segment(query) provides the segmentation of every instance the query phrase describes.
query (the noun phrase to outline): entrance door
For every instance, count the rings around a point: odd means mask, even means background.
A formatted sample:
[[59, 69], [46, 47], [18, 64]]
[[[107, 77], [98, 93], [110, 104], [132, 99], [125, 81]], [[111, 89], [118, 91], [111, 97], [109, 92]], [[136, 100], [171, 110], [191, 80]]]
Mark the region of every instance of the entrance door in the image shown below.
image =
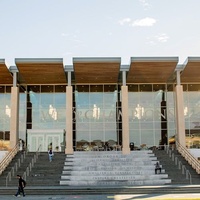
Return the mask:
[[61, 147], [60, 143], [61, 145], [61, 140], [60, 135], [49, 135], [49, 133], [46, 137], [47, 142], [48, 146], [48, 151], [50, 148], [54, 151], [61, 151]]
[[64, 151], [64, 135], [65, 131], [63, 130], [27, 130], [27, 146], [29, 151], [33, 152], [37, 151], [40, 146], [40, 151], [42, 151], [44, 152], [49, 150], [50, 147], [54, 152], [57, 151]]
[[38, 149], [39, 147], [41, 152], [42, 150], [43, 152], [45, 144], [44, 135], [32, 135], [29, 137], [28, 150], [32, 152], [36, 152]]

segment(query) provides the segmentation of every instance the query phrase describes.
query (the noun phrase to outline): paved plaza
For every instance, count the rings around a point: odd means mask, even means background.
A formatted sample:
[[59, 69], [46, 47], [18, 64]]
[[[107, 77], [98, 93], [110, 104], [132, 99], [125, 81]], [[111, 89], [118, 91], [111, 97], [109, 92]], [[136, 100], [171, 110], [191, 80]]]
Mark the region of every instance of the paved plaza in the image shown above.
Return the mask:
[[132, 194], [124, 195], [126, 194], [120, 195], [74, 195], [28, 195], [24, 197], [15, 197], [11, 195], [0, 195], [0, 199], [3, 200], [23, 199], [28, 200], [110, 200], [108, 199], [113, 200], [170, 200], [174, 199], [179, 200], [200, 200], [200, 193], [196, 193], [194, 194], [138, 194], [130, 195]]

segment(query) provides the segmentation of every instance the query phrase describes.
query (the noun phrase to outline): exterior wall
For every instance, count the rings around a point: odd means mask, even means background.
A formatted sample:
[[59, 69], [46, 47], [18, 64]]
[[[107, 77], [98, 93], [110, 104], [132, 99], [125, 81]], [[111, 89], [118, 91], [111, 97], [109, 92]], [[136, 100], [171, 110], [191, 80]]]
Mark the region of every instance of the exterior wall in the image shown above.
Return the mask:
[[[147, 144], [147, 147], [158, 146], [159, 142], [161, 129], [157, 129], [157, 127], [161, 122], [154, 114], [160, 115], [161, 113], [159, 106], [160, 99], [155, 107], [143, 107], [146, 109], [143, 121], [141, 120], [137, 130], [135, 124], [136, 118], [132, 117], [139, 114], [134, 110], [138, 108], [136, 102], [132, 104], [129, 100], [130, 92], [127, 92], [126, 86], [122, 86], [121, 91], [122, 112], [117, 113], [117, 109], [116, 104], [119, 99], [115, 97], [118, 96], [120, 92], [110, 92], [106, 93], [102, 92], [96, 93], [84, 93], [90, 100], [88, 104], [88, 108], [83, 112], [77, 108], [77, 112], [73, 114], [72, 96], [75, 95], [72, 87], [67, 88], [67, 93], [52, 93], [48, 92], [44, 93], [41, 88], [39, 92], [31, 93], [30, 100], [33, 106], [33, 119], [32, 130], [41, 130], [54, 129], [64, 130], [71, 134], [66, 134], [65, 142], [69, 148], [66, 152], [72, 154], [74, 150], [73, 147], [73, 132], [79, 129], [80, 131], [84, 129], [83, 126], [87, 125], [90, 129], [84, 131], [89, 135], [82, 134], [82, 132], [78, 135], [91, 143], [95, 140], [101, 139], [104, 143], [110, 139], [109, 131], [112, 131], [114, 137], [112, 139], [119, 144], [118, 136], [119, 128], [116, 124], [119, 116], [122, 116], [125, 112], [125, 118], [123, 115], [123, 133], [122, 146], [128, 149], [121, 149], [128, 153], [129, 151], [129, 142], [136, 142], [132, 137], [133, 131], [135, 131], [135, 136], [139, 138], [138, 146], [144, 143]], [[200, 94], [198, 90], [199, 86], [194, 84], [193, 85], [193, 89], [190, 83], [183, 86], [176, 86], [175, 93], [170, 90], [167, 94], [167, 107], [168, 111], [167, 115], [168, 125], [168, 140], [170, 145], [171, 137], [176, 134], [178, 141], [190, 148], [200, 148], [200, 143], [199, 110], [199, 98]], [[5, 104], [12, 110], [10, 118], [7, 116], [6, 121], [10, 119], [11, 122], [10, 130], [6, 127], [6, 131], [11, 131], [11, 137], [10, 139], [11, 147], [15, 145], [20, 137], [18, 123], [25, 118], [25, 107], [22, 112], [23, 118], [19, 118], [18, 110], [19, 98], [19, 91], [17, 87], [12, 87], [11, 105], [10, 103], [10, 99], [3, 94], [0, 98], [7, 100], [1, 106], [3, 111], [1, 116], [5, 115]], [[138, 95], [143, 95], [140, 97], [144, 100], [155, 103], [158, 94], [153, 88], [151, 92], [146, 92], [140, 91], [134, 92], [132, 100], [138, 98]], [[99, 97], [102, 98], [100, 106], [101, 110], [100, 114], [93, 116], [93, 105], [98, 101], [99, 103]], [[49, 113], [49, 105], [53, 105], [53, 107], [57, 109], [57, 118], [53, 118], [55, 113]], [[82, 120], [84, 121], [73, 131], [73, 123], [77, 124]], [[148, 140], [149, 136], [155, 142], [151, 143], [147, 143], [144, 139]], [[147, 124], [152, 124], [152, 129], [145, 129]], [[153, 121], [148, 122], [146, 117], [150, 117], [151, 113]], [[4, 130], [5, 125], [1, 123], [2, 133]], [[173, 104], [174, 98], [174, 93], [176, 98], [176, 105]], [[74, 122], [73, 115], [79, 116]], [[176, 120], [177, 124], [177, 130], [174, 126]], [[21, 106], [27, 106], [24, 102]], [[25, 130], [24, 133], [20, 133], [25, 137]], [[176, 112], [176, 116], [174, 116], [174, 109]], [[184, 133], [188, 134], [186, 139]], [[84, 102], [81, 96], [80, 101]], [[63, 106], [67, 106], [67, 111]], [[127, 122], [127, 116], [129, 116], [128, 123]], [[63, 105], [63, 99], [65, 102]], [[6, 110], [7, 114], [9, 110]], [[63, 124], [63, 118], [65, 121]]]

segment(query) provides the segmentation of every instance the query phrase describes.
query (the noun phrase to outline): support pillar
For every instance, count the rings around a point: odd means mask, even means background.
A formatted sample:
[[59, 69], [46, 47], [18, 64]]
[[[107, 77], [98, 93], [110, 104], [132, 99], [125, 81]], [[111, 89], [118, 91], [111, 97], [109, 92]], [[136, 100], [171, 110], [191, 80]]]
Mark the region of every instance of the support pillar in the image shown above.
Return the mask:
[[179, 143], [183, 146], [185, 147], [186, 146], [185, 139], [185, 124], [184, 111], [184, 107], [183, 90], [183, 86], [181, 85], [177, 85], [175, 89], [176, 93], [176, 120], [177, 134], [176, 138]]
[[15, 147], [19, 140], [19, 88], [17, 87], [12, 87], [11, 90], [11, 110], [10, 127], [10, 147], [11, 149]]
[[73, 90], [72, 86], [67, 86], [66, 89], [66, 134], [65, 138], [66, 142], [65, 141], [66, 145], [65, 154], [72, 154], [74, 153], [73, 146], [73, 131], [72, 129], [73, 125], [72, 127], [73, 119], [72, 121], [73, 117], [73, 108], [72, 110], [73, 102], [73, 97], [72, 99], [73, 94]]
[[121, 87], [122, 97], [122, 154], [130, 154], [130, 150], [129, 143], [130, 145], [129, 132], [129, 123], [128, 106], [128, 86], [123, 86]]

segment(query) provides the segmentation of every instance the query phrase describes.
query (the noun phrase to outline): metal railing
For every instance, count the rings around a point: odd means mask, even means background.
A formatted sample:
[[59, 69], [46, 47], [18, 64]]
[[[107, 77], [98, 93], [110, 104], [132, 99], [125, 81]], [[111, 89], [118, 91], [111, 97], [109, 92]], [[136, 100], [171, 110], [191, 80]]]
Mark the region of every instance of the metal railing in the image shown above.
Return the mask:
[[0, 163], [0, 176], [6, 168], [15, 156], [17, 153], [19, 149], [19, 144], [17, 143], [13, 149], [9, 151], [7, 155], [4, 157]]
[[8, 173], [6, 177], [6, 187], [8, 186], [8, 182], [11, 181], [12, 177], [15, 176], [16, 171], [17, 172], [21, 165], [24, 161], [26, 157], [27, 152], [25, 151], [23, 151], [20, 157], [14, 164], [14, 165]]
[[185, 173], [186, 177], [186, 180], [189, 180], [190, 184], [192, 184], [192, 177], [190, 172], [182, 163], [178, 158], [173, 152], [174, 148], [174, 145], [173, 148], [170, 146], [165, 146], [165, 149], [167, 153], [172, 160], [173, 161], [174, 161], [176, 166], [178, 166], [178, 170], [179, 168], [184, 176]]
[[40, 155], [40, 150], [41, 146], [39, 146], [38, 149], [35, 154], [31, 160], [31, 161], [27, 167], [25, 172], [23, 174], [23, 176], [22, 176], [25, 181], [30, 174], [32, 170], [32, 169], [34, 166], [37, 160], [39, 155]]
[[200, 163], [197, 158], [196, 158], [189, 152], [187, 148], [181, 145], [180, 143], [176, 142], [177, 149], [178, 151], [186, 160], [192, 167], [194, 169], [195, 169], [198, 174], [200, 174]]
[[[28, 152], [27, 151], [23, 151], [23, 152], [20, 157], [14, 164], [10, 171], [10, 173], [9, 171], [6, 177], [6, 186], [7, 188], [8, 184], [12, 179], [12, 177], [16, 175], [15, 173], [17, 172], [21, 165], [24, 161]], [[31, 160], [25, 171], [26, 172], [24, 172], [22, 177], [23, 177], [25, 181], [28, 175], [29, 176], [32, 169], [37, 160], [40, 153], [40, 146]]]

